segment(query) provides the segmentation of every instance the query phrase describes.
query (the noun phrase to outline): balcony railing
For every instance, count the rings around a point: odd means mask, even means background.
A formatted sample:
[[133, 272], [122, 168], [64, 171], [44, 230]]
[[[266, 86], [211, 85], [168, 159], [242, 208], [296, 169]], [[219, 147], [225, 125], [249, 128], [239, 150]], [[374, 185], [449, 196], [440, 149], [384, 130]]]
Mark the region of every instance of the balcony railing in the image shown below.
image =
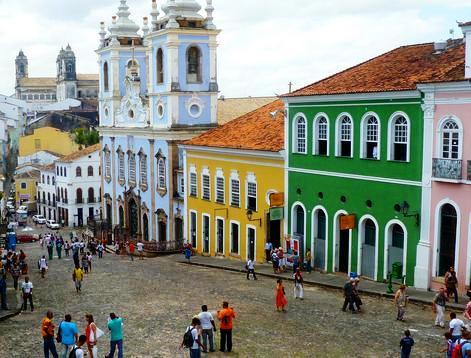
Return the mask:
[[[438, 178], [456, 180], [462, 180], [462, 160], [448, 159], [443, 159], [433, 158], [433, 165], [432, 169], [434, 178]], [[468, 171], [469, 173], [469, 168]]]

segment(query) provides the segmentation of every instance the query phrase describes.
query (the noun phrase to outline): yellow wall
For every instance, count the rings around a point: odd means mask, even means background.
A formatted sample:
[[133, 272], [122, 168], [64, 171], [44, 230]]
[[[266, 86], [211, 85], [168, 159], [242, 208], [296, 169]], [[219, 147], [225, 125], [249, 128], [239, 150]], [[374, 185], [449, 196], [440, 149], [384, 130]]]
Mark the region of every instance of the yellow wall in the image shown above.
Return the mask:
[[[35, 201], [35, 197], [37, 194], [37, 182], [39, 181], [39, 177], [35, 178], [17, 178], [15, 179], [16, 201], [18, 204], [20, 201], [21, 195], [28, 195], [29, 197], [28, 201]], [[22, 183], [26, 184], [26, 188], [22, 190]]]
[[[276, 158], [256, 157], [245, 155], [211, 153], [207, 152], [199, 152], [194, 149], [186, 149], [186, 156], [187, 206], [186, 231], [186, 240], [191, 241], [191, 212], [196, 210], [197, 220], [197, 245], [196, 249], [198, 253], [203, 253], [203, 213], [210, 216], [210, 256], [216, 256], [216, 217], [224, 219], [224, 256], [246, 261], [248, 249], [247, 227], [253, 227], [256, 231], [256, 243], [255, 258], [257, 262], [264, 262], [265, 253], [264, 248], [266, 241], [268, 223], [267, 216], [270, 207], [267, 198], [269, 192], [284, 192], [284, 176], [283, 161], [280, 155]], [[246, 200], [246, 178], [250, 173], [254, 173], [257, 184], [257, 211], [253, 213], [252, 219], [262, 218], [261, 226], [258, 221], [249, 221], [247, 217]], [[230, 186], [231, 174], [237, 170], [240, 182], [240, 207], [231, 207], [230, 202]], [[216, 176], [217, 170], [222, 170], [225, 181], [225, 204], [216, 203]], [[239, 254], [231, 253], [231, 221], [240, 222]], [[202, 199], [202, 172], [205, 167], [209, 170], [211, 189], [211, 197], [209, 201]], [[190, 196], [190, 174], [193, 168], [196, 168], [197, 180], [197, 198]], [[283, 219], [280, 223], [280, 229], [281, 242], [283, 239]]]
[[79, 146], [74, 142], [70, 134], [51, 127], [37, 128], [32, 135], [20, 137], [19, 142], [19, 156], [28, 156], [42, 150], [46, 150], [63, 155], [67, 155], [79, 150]]

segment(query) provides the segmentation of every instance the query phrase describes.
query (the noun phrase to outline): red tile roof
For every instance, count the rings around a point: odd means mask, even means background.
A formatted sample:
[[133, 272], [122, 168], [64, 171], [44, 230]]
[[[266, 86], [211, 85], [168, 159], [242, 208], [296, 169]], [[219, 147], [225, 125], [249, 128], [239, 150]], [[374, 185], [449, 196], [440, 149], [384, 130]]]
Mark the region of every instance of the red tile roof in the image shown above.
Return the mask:
[[342, 94], [380, 92], [414, 90], [419, 83], [444, 82], [464, 80], [464, 64], [465, 58], [463, 40], [450, 40], [445, 51], [438, 53], [434, 50], [434, 44], [432, 43], [403, 46], [386, 53], [300, 89], [283, 96], [300, 96]]
[[185, 145], [239, 149], [277, 152], [283, 150], [284, 146], [284, 105], [281, 100], [277, 100], [256, 110], [231, 121], [226, 124], [208, 131], [188, 141], [184, 142]]
[[97, 144], [90, 146], [78, 151], [72, 153], [68, 155], [64, 156], [57, 160], [57, 162], [67, 163], [68, 162], [72, 162], [76, 160], [85, 156], [87, 156], [97, 151], [101, 150], [101, 145], [102, 144], [98, 143]]

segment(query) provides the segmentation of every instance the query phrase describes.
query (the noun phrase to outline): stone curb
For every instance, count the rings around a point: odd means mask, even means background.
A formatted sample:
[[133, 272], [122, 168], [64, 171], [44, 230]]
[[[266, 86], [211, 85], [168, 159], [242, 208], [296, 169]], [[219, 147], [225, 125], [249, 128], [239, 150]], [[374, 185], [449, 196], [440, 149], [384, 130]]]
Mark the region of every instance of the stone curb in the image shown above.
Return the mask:
[[[243, 273], [248, 272], [244, 269], [239, 269], [231, 267], [225, 266], [221, 266], [210, 264], [194, 262], [190, 262], [178, 260], [177, 262], [183, 264], [187, 264], [209, 268], [218, 269], [228, 271]], [[360, 289], [359, 292], [363, 294], [376, 297], [392, 299], [394, 298], [394, 294], [390, 294], [382, 292], [371, 290], [364, 289]], [[317, 281], [309, 281], [305, 279], [304, 283], [309, 285], [322, 287], [330, 289], [343, 290], [343, 287], [333, 284]], [[426, 300], [419, 297], [409, 296], [409, 302], [414, 304], [432, 306], [432, 300]], [[274, 274], [259, 272], [255, 273], [261, 276], [273, 278], [281, 278], [288, 281], [294, 282], [294, 279], [290, 277], [281, 276]], [[447, 304], [447, 308], [458, 310], [465, 310], [465, 305], [451, 303]]]

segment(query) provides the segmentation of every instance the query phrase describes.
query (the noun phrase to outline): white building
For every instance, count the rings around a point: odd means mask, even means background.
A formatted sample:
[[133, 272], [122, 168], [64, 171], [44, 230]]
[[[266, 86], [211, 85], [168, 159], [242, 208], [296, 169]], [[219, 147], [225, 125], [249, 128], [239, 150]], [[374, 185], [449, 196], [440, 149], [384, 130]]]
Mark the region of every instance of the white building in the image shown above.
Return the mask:
[[55, 163], [55, 188], [57, 207], [57, 221], [71, 227], [86, 225], [89, 218], [95, 219], [100, 217], [101, 187], [100, 146], [101, 145], [97, 144], [58, 159]]
[[37, 213], [43, 215], [46, 219], [50, 219], [57, 220], [56, 189], [55, 163], [41, 167], [37, 190]]

